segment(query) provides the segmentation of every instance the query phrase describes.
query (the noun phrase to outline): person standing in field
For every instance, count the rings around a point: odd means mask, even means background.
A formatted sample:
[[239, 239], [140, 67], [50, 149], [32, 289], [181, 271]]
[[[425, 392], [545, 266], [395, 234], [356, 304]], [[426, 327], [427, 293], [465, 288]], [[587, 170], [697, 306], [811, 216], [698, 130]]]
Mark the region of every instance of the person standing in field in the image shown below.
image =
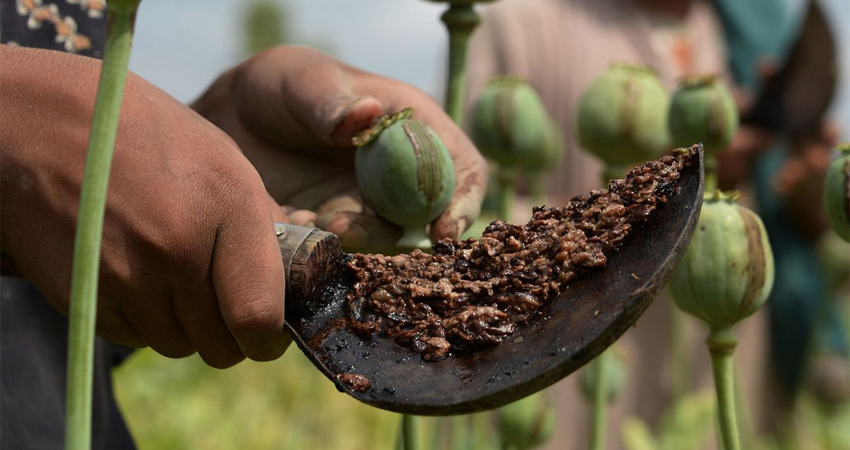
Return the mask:
[[[549, 178], [546, 203], [561, 206], [576, 194], [600, 187], [602, 163], [578, 146], [574, 130], [578, 101], [586, 87], [612, 63], [621, 62], [648, 65], [656, 71], [662, 83], [672, 91], [680, 78], [692, 74], [715, 73], [728, 82], [727, 59], [721, 25], [710, 3], [703, 0], [502, 0], [484, 9], [482, 25], [473, 33], [469, 53], [469, 98], [472, 103], [490, 77], [509, 74], [524, 77], [539, 93], [550, 115], [565, 134], [566, 143], [562, 160]], [[670, 402], [669, 341], [670, 300], [664, 294], [645, 312], [634, 329], [627, 332], [618, 344], [625, 349], [629, 368], [629, 379], [623, 395], [610, 410], [608, 449], [621, 449], [620, 431], [626, 417], [637, 416], [654, 425]], [[590, 416], [580, 392], [577, 376], [570, 376], [550, 389], [559, 413], [556, 431], [549, 449], [586, 449]], [[741, 326], [739, 349], [743, 372], [762, 374], [756, 369], [764, 364], [764, 319], [758, 315]], [[687, 335], [694, 389], [711, 387], [710, 363], [697, 325], [690, 320]], [[743, 128], [732, 147], [750, 148], [763, 145], [760, 134]], [[762, 395], [755, 377], [747, 377], [744, 390], [755, 410]]]

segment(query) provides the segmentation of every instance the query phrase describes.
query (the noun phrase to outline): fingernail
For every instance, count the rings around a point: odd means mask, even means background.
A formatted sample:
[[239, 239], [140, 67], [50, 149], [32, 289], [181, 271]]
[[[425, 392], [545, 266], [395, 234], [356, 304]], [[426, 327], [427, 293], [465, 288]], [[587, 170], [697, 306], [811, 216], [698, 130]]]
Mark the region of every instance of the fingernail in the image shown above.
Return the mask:
[[361, 96], [351, 100], [337, 111], [331, 126], [330, 136], [333, 141], [344, 146], [350, 146], [352, 137], [357, 133], [370, 127], [375, 118], [382, 114], [381, 104], [376, 99], [366, 96]]

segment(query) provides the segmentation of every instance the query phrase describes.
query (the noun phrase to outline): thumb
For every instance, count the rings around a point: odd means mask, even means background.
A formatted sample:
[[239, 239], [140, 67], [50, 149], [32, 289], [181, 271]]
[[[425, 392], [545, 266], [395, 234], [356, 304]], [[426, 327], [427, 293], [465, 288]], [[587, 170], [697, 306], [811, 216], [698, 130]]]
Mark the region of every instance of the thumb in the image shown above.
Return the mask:
[[352, 135], [370, 126], [373, 120], [382, 114], [383, 105], [372, 96], [362, 96], [352, 92], [352, 78], [357, 72], [353, 69], [343, 65], [321, 52], [297, 46], [281, 46], [259, 53], [235, 69], [235, 89], [224, 83], [221, 88], [235, 91], [237, 107], [241, 120], [273, 142], [286, 145], [298, 144], [306, 148], [317, 145], [341, 146], [350, 147]]
[[283, 211], [275, 204], [273, 208], [257, 208], [258, 204], [270, 202], [266, 193], [245, 200], [246, 207], [236, 213], [231, 214], [218, 226], [212, 257], [212, 273], [214, 289], [224, 321], [245, 355], [251, 359], [261, 361], [273, 360], [282, 355], [290, 343], [290, 339], [284, 332], [284, 294], [285, 290], [284, 271], [279, 249], [273, 229], [274, 215]]

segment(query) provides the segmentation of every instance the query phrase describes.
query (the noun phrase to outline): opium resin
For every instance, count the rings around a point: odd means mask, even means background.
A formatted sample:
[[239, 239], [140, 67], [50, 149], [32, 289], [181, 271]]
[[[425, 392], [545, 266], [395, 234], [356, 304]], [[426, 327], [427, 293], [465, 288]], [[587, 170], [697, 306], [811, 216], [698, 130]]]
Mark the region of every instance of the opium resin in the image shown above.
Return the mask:
[[501, 343], [532, 317], [544, 303], [576, 278], [590, 274], [603, 267], [635, 226], [646, 220], [659, 205], [665, 203], [673, 193], [682, 168], [696, 162], [696, 152], [692, 149], [679, 151], [631, 170], [626, 179], [609, 181], [608, 189], [596, 190], [574, 197], [565, 207], [536, 207], [530, 221], [523, 226], [496, 221], [489, 225], [479, 240], [456, 241], [445, 239], [434, 245], [434, 255], [417, 251], [395, 256], [357, 254], [348, 264], [358, 279], [347, 298], [350, 328], [361, 336], [393, 339], [398, 344], [421, 354], [424, 361], [440, 360], [452, 354], [461, 354]]

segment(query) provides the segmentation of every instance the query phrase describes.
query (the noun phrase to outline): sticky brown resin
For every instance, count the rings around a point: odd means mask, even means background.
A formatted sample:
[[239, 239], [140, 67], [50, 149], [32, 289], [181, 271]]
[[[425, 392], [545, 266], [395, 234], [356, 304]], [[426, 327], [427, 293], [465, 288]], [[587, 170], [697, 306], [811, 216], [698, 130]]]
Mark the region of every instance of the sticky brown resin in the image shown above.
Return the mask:
[[666, 202], [674, 190], [682, 168], [697, 162], [695, 150], [681, 150], [632, 169], [624, 180], [611, 180], [607, 188], [574, 197], [565, 207], [536, 207], [529, 222], [524, 226], [495, 221], [488, 226], [481, 238], [462, 241], [445, 239], [434, 245], [434, 255], [419, 251], [395, 256], [357, 254], [348, 264], [358, 280], [347, 297], [350, 328], [360, 336], [392, 339], [398, 344], [420, 354], [425, 361], [433, 361], [499, 344], [529, 320], [545, 302], [578, 277], [586, 276], [603, 267], [634, 228], [646, 220], [658, 206]]

